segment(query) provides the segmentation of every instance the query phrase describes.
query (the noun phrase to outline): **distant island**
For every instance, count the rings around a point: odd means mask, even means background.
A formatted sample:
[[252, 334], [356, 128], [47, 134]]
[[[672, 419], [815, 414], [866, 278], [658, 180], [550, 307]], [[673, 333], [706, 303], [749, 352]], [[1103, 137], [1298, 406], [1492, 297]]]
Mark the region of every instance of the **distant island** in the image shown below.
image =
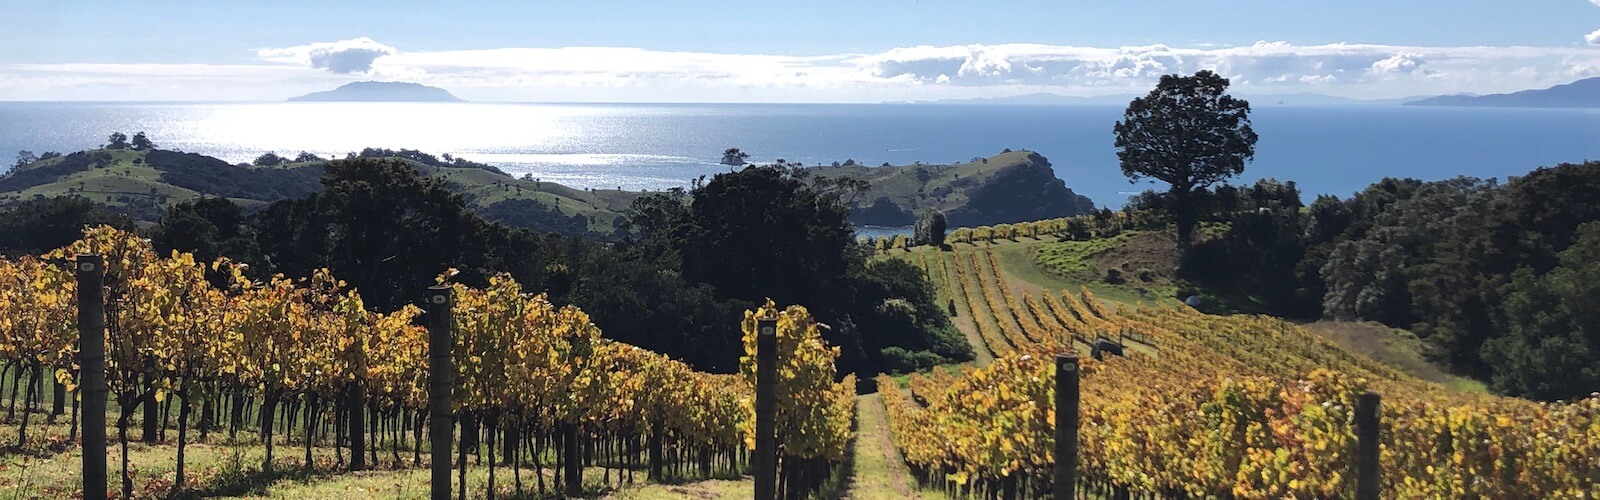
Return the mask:
[[465, 102], [441, 88], [406, 82], [388, 82], [364, 81], [345, 84], [333, 90], [317, 92], [287, 99], [292, 102]]
[[1519, 107], [1556, 108], [1585, 108], [1600, 107], [1600, 76], [1544, 89], [1526, 90], [1512, 93], [1483, 95], [1450, 95], [1433, 97], [1407, 102], [1406, 105], [1425, 106]]

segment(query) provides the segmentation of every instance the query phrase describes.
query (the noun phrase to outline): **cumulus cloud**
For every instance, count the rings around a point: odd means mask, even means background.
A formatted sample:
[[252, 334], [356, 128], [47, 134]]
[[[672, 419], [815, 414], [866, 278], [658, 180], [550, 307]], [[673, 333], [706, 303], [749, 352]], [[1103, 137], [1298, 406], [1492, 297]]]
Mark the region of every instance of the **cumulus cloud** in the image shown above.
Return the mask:
[[257, 56], [267, 61], [299, 64], [336, 73], [366, 73], [371, 71], [373, 64], [378, 58], [395, 54], [398, 50], [367, 37], [330, 42], [320, 42], [284, 48], [269, 48], [259, 50]]
[[1369, 68], [1371, 72], [1379, 74], [1402, 74], [1411, 73], [1417, 70], [1423, 63], [1421, 55], [1409, 52], [1394, 55], [1390, 57], [1374, 62]]
[[[854, 63], [873, 76], [935, 82], [942, 74], [955, 84], [978, 85], [1011, 84], [1118, 86], [1147, 82], [1163, 74], [1188, 73], [1208, 68], [1246, 83], [1276, 83], [1291, 82], [1314, 83], [1359, 82], [1370, 77], [1418, 72], [1431, 54], [1450, 50], [1440, 49], [1341, 44], [1298, 46], [1284, 42], [1259, 42], [1250, 46], [1177, 48], [1161, 45], [1106, 48], [1021, 44], [946, 46], [923, 46], [895, 49], [854, 59]], [[1482, 57], [1497, 57], [1492, 49], [1485, 49]]]
[[0, 65], [0, 94], [20, 98], [106, 98], [102, 95], [78, 97], [50, 86], [55, 82], [139, 83], [128, 88], [177, 88], [200, 80], [226, 81], [226, 89], [256, 88], [265, 93], [238, 97], [278, 99], [348, 81], [350, 72], [366, 78], [411, 81], [445, 87], [470, 100], [716, 101], [819, 101], [838, 102], [982, 97], [1041, 92], [1086, 96], [1135, 94], [1147, 91], [1161, 75], [1211, 70], [1230, 78], [1241, 94], [1312, 92], [1375, 98], [1463, 92], [1499, 92], [1553, 85], [1596, 72], [1600, 64], [1600, 47], [1442, 47], [1348, 44], [1298, 45], [1278, 40], [1242, 46], [1162, 46], [1091, 47], [1039, 44], [983, 44], [900, 47], [873, 53], [822, 54], [809, 56], [652, 50], [620, 47], [503, 48], [442, 51], [403, 51], [366, 38], [258, 51], [260, 58], [273, 64], [237, 65]]
[[1595, 45], [1600, 46], [1600, 29], [1599, 29], [1589, 34], [1585, 37], [1586, 41], [1591, 45]]

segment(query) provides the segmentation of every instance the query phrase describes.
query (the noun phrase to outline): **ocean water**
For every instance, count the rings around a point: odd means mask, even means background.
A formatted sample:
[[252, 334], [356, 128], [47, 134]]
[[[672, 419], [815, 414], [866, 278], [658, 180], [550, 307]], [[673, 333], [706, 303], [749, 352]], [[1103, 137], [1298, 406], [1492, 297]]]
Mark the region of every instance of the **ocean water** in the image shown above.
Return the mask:
[[[1117, 106], [893, 105], [740, 104], [736, 105], [649, 104], [336, 103], [60, 103], [0, 102], [0, 165], [18, 150], [71, 152], [100, 145], [111, 131], [144, 131], [161, 147], [205, 154], [243, 163], [266, 151], [293, 154], [302, 150], [333, 157], [366, 147], [409, 148], [494, 164], [509, 172], [581, 187], [660, 190], [728, 170], [716, 163], [725, 147], [740, 147], [760, 162], [783, 159], [808, 165], [853, 159], [864, 164], [949, 163], [1023, 147], [1045, 155], [1068, 186], [1104, 206], [1119, 207], [1131, 193], [1153, 186], [1131, 185], [1118, 169], [1111, 128], [1123, 111]], [[1463, 175], [1491, 177], [1518, 175], [1542, 165], [1600, 159], [1600, 110], [1385, 107], [1291, 107], [1262, 105], [1251, 114], [1260, 139], [1255, 161], [1247, 166], [1243, 181], [1272, 177], [1297, 181], [1308, 198], [1320, 193], [1348, 195], [1385, 176], [1405, 176], [1431, 180]]]

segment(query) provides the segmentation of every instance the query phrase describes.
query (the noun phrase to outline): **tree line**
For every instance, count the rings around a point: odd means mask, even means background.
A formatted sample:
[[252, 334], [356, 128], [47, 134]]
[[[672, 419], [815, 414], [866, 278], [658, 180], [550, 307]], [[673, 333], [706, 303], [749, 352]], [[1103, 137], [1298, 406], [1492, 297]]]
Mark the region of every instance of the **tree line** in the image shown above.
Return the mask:
[[613, 243], [537, 232], [485, 221], [439, 179], [427, 178], [402, 159], [359, 157], [328, 162], [321, 173], [319, 192], [250, 210], [224, 198], [206, 198], [172, 205], [155, 225], [145, 228], [86, 199], [69, 197], [26, 201], [6, 209], [0, 223], [0, 254], [17, 255], [47, 251], [76, 241], [85, 225], [104, 224], [142, 232], [161, 252], [186, 251], [205, 261], [224, 256], [247, 265], [252, 276], [307, 276], [324, 267], [359, 289], [369, 308], [386, 313], [420, 301], [430, 277], [445, 267], [459, 268], [458, 281], [480, 287], [495, 273], [507, 273], [532, 290], [546, 291], [554, 303], [582, 306], [615, 339], [672, 356], [702, 370], [725, 373], [736, 370], [740, 354], [737, 326], [742, 312], [768, 299], [807, 305], [827, 328], [824, 337], [842, 350], [841, 372], [906, 371], [932, 360], [968, 360], [972, 353], [935, 303], [931, 286], [918, 268], [901, 261], [869, 261], [871, 248], [856, 242], [837, 191], [808, 183], [800, 169], [754, 165], [720, 175], [690, 190], [676, 190], [639, 199], [628, 212], [629, 235]]

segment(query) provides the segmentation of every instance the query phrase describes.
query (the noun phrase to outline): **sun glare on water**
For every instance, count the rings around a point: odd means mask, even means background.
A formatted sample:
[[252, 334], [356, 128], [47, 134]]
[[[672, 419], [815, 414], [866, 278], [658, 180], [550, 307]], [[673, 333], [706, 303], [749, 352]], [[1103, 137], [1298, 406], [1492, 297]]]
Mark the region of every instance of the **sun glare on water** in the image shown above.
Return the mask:
[[232, 149], [229, 160], [242, 161], [268, 150], [283, 153], [306, 151], [325, 156], [338, 156], [367, 147], [408, 148], [432, 153], [495, 152], [512, 145], [519, 150], [558, 150], [584, 134], [584, 119], [593, 110], [567, 106], [437, 103], [275, 103], [207, 106], [203, 118], [182, 123], [178, 137], [188, 137], [192, 144], [179, 145], [199, 149]]

